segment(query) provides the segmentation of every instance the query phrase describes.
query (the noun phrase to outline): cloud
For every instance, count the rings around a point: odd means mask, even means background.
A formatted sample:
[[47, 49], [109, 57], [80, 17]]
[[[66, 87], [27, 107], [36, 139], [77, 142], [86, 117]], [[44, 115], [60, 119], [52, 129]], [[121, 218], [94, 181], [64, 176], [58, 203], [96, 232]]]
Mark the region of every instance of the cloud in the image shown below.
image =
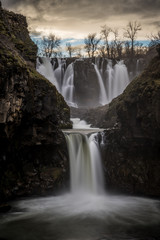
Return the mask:
[[150, 24], [156, 26], [158, 28], [160, 28], [160, 21], [153, 21], [155, 22], [151, 22]]
[[54, 31], [59, 31], [63, 35], [67, 34], [71, 37], [72, 33], [74, 38], [81, 33], [81, 37], [86, 35], [90, 32], [100, 31], [100, 26], [106, 23], [112, 27], [118, 27], [120, 28], [125, 27], [128, 21], [137, 20], [138, 22], [142, 22], [145, 27], [149, 21], [154, 22], [159, 22], [160, 20], [159, 12], [160, 8], [160, 0], [93, 0], [28, 0], [1, 0], [4, 6], [19, 13], [21, 13], [27, 16], [28, 22], [30, 27], [35, 30], [47, 32]]
[[47, 11], [59, 14], [65, 15], [72, 14], [71, 16], [83, 17], [88, 19], [88, 18], [100, 18], [106, 15], [110, 15], [108, 16], [119, 14], [129, 14], [138, 13], [145, 17], [154, 15], [159, 14], [160, 4], [160, 0], [111, 0], [113, 1], [107, 0], [52, 0], [45, 0], [47, 1], [41, 0], [2, 0], [4, 5], [12, 8], [19, 9], [23, 8], [22, 11], [25, 11], [25, 7], [30, 6], [36, 9], [40, 13], [47, 13]]

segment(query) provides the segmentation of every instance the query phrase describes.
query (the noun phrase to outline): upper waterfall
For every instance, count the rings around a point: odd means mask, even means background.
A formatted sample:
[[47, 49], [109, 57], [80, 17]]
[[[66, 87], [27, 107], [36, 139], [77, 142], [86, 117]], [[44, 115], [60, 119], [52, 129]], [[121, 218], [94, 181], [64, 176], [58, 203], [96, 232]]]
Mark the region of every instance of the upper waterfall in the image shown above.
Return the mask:
[[129, 83], [129, 78], [127, 69], [123, 61], [119, 61], [114, 67], [114, 74], [113, 78], [114, 78], [113, 82], [113, 86], [112, 99], [116, 97], [121, 94]]
[[73, 63], [72, 63], [70, 64], [69, 64], [64, 75], [64, 77], [62, 87], [62, 94], [64, 97], [69, 106], [76, 107], [77, 107], [77, 104], [75, 103], [74, 96], [75, 92], [74, 81], [74, 74]]
[[81, 61], [73, 60], [67, 62], [67, 59], [51, 59], [43, 57], [37, 60], [37, 71], [43, 75], [56, 86], [57, 90], [61, 93], [69, 106], [74, 107], [93, 107], [107, 104], [112, 101], [112, 99], [116, 97], [123, 92], [126, 87], [129, 83], [129, 79], [128, 72], [127, 68], [123, 61], [119, 61], [113, 66], [112, 60], [104, 59], [97, 58], [95, 61], [95, 64], [91, 61], [87, 59], [81, 59]]
[[56, 87], [59, 92], [59, 84], [55, 76], [55, 75], [52, 64], [51, 63], [50, 58], [44, 57], [42, 57], [41, 59], [42, 61], [42, 65], [40, 62], [38, 58], [37, 59], [37, 71], [49, 80], [52, 84], [56, 86]]
[[108, 103], [106, 91], [102, 77], [100, 72], [96, 64], [94, 64], [94, 66], [97, 76], [100, 88], [100, 92], [99, 97], [100, 100], [99, 101], [101, 105], [104, 105]]

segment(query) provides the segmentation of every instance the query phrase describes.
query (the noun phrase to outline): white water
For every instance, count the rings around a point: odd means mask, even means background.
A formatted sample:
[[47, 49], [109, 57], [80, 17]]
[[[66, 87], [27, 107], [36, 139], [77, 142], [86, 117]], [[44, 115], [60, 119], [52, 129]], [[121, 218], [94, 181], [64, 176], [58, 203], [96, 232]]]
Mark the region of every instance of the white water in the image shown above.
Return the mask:
[[72, 193], [91, 194], [89, 193], [96, 194], [103, 193], [104, 191], [103, 170], [102, 172], [101, 158], [98, 146], [95, 139], [96, 135], [96, 133], [91, 135], [89, 138], [85, 135], [79, 133], [76, 133], [72, 134], [66, 135], [66, 137], [68, 149], [70, 161], [70, 166], [71, 172], [70, 170], [71, 178], [71, 187]]
[[112, 98], [114, 98], [121, 94], [129, 83], [129, 78], [127, 69], [123, 61], [119, 61], [114, 67], [113, 87], [112, 94]]
[[[112, 99], [116, 97], [121, 94], [129, 83], [129, 78], [127, 69], [123, 61], [119, 61], [113, 68], [112, 65], [112, 61], [108, 60], [107, 68], [105, 72], [103, 72], [103, 66], [104, 62], [103, 58], [100, 65], [100, 58], [96, 58], [96, 64], [93, 64], [97, 75], [97, 79], [99, 86], [99, 101], [97, 104], [103, 105], [107, 104], [112, 101]], [[43, 63], [41, 65], [38, 59], [37, 62], [37, 71], [44, 76], [55, 85], [58, 91], [62, 94], [69, 106], [78, 107], [76, 102], [76, 98], [74, 82], [74, 63], [69, 64], [65, 72], [66, 64], [66, 59], [58, 59], [58, 66], [54, 71], [54, 66], [55, 62], [53, 60], [53, 67], [49, 58], [42, 57], [41, 59]], [[138, 67], [138, 61], [137, 63], [137, 69]], [[87, 107], [87, 101], [86, 104]]]
[[107, 77], [106, 81], [106, 85], [105, 85], [107, 92], [108, 100], [110, 103], [113, 98], [113, 91], [112, 93], [113, 87], [114, 75], [114, 71], [112, 66], [112, 62], [113, 61], [109, 60], [108, 61], [106, 72]]
[[62, 90], [62, 94], [64, 97], [64, 98], [68, 104], [68, 105], [73, 107], [77, 107], [77, 105], [74, 100], [75, 89], [74, 84], [74, 74], [73, 63], [69, 64], [66, 70], [63, 81]]
[[101, 65], [98, 69], [99, 64], [99, 60], [100, 59], [96, 60], [96, 64], [94, 66], [98, 79], [100, 89], [100, 93], [99, 94], [100, 98], [99, 103], [102, 105], [104, 105], [112, 101], [112, 99], [116, 97], [121, 94], [129, 83], [129, 79], [128, 72], [126, 66], [122, 60], [117, 63], [114, 67], [113, 69], [112, 65], [112, 61], [110, 60], [108, 60], [108, 62], [106, 70], [104, 74], [103, 73], [103, 61], [102, 59]]
[[78, 118], [71, 118], [71, 120], [73, 123], [73, 129], [91, 129], [90, 125], [91, 127], [91, 124], [86, 124], [88, 123], [84, 120], [82, 120]]
[[52, 66], [50, 58], [42, 57], [41, 59], [43, 63], [41, 64], [37, 58], [37, 71], [48, 79], [52, 84], [56, 86], [57, 90], [62, 94], [65, 100], [68, 104], [68, 105], [73, 107], [77, 107], [77, 105], [74, 100], [75, 96], [74, 77], [73, 63], [69, 64], [65, 72], [66, 62], [66, 61], [62, 59], [58, 59], [58, 66], [54, 71], [54, 63], [53, 66]]
[[66, 64], [66, 60], [62, 59], [57, 59], [58, 61], [58, 66], [54, 71], [54, 73], [58, 83], [58, 88], [60, 92], [61, 93], [62, 93], [62, 89], [63, 79], [65, 71]]
[[39, 59], [37, 59], [37, 71], [49, 80], [52, 84], [56, 86], [57, 90], [60, 91], [59, 83], [58, 82], [55, 76], [54, 72], [53, 67], [50, 61], [50, 58], [44, 57], [41, 58], [41, 59], [43, 63], [42, 65], [39, 61]]
[[96, 64], [94, 64], [94, 66], [97, 76], [100, 89], [99, 98], [99, 103], [102, 105], [104, 105], [108, 103], [108, 101], [106, 91], [102, 77], [100, 72]]

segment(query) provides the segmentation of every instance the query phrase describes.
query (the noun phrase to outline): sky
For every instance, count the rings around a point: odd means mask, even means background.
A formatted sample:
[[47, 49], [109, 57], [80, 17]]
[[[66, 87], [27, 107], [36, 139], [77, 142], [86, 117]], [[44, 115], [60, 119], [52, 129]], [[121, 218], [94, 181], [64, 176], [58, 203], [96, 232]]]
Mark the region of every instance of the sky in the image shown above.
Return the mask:
[[142, 29], [137, 35], [137, 39], [142, 40], [146, 39], [146, 36], [157, 32], [160, 28], [160, 0], [2, 0], [2, 6], [6, 9], [26, 15], [30, 33], [35, 36], [43, 35], [47, 35], [50, 33], [54, 33], [58, 36], [75, 45], [81, 44], [84, 38], [90, 33], [95, 33], [99, 34], [101, 30], [101, 26], [106, 25], [112, 28], [118, 28], [121, 39], [123, 36], [123, 30], [129, 21], [135, 21], [141, 23]]

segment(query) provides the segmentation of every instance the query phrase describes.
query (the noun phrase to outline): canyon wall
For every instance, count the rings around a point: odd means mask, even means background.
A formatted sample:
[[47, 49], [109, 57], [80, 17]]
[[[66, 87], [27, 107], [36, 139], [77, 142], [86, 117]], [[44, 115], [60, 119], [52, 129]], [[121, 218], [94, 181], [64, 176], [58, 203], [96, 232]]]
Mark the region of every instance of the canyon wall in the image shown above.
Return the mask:
[[20, 196], [27, 196], [37, 194], [42, 194], [49, 191], [53, 192], [67, 184], [69, 177], [69, 167], [67, 150], [64, 136], [60, 128], [72, 128], [70, 120], [70, 110], [63, 98], [49, 81], [35, 71], [37, 47], [31, 40], [28, 33], [26, 19], [24, 16], [4, 10], [0, 7], [0, 99], [0, 145], [1, 149], [0, 154], [0, 202]]

